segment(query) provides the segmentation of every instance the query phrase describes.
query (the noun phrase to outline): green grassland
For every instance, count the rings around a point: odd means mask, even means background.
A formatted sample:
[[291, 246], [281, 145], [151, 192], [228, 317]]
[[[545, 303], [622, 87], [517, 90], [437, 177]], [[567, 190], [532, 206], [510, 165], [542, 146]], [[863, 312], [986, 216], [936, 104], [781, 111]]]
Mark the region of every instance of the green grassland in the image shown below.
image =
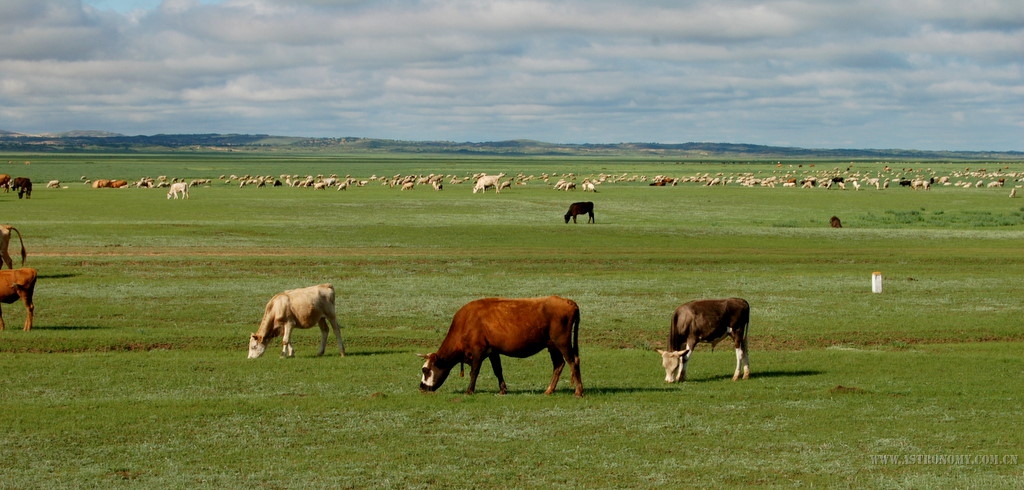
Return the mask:
[[[0, 173], [30, 177], [37, 184], [31, 200], [0, 192], [0, 208], [24, 236], [29, 266], [38, 269], [35, 328], [22, 333], [23, 306], [2, 305], [8, 330], [0, 333], [1, 488], [106, 487], [189, 488], [613, 488], [795, 486], [899, 488], [1020, 488], [1024, 479], [1021, 395], [1024, 382], [1022, 299], [1024, 200], [1007, 198], [1013, 179], [1003, 188], [936, 186], [925, 192], [906, 188], [838, 190], [700, 185], [653, 187], [640, 180], [600, 184], [597, 193], [555, 191], [538, 177], [500, 193], [473, 194], [469, 183], [402, 191], [375, 183], [345, 191], [241, 186], [230, 175], [470, 175], [477, 172], [586, 177], [605, 175], [667, 176], [848, 172], [948, 175], [966, 168], [1022, 172], [1024, 164], [983, 162], [704, 162], [661, 159], [297, 155], [198, 152], [158, 154], [1, 154]], [[580, 305], [583, 399], [574, 399], [565, 376], [556, 394], [543, 396], [550, 372], [548, 356], [503, 362], [510, 394], [499, 397], [495, 378], [485, 365], [474, 396], [464, 395], [467, 379], [454, 376], [434, 395], [418, 392], [420, 354], [437, 348], [456, 309], [484, 296], [526, 297], [551, 294], [572, 298]], [[729, 296], [745, 297], [751, 304], [751, 380], [731, 382], [735, 357], [727, 345], [697, 348], [686, 383], [667, 385], [655, 348], [664, 347], [671, 311], [686, 300]], [[317, 332], [295, 334], [296, 358], [280, 360], [276, 341], [262, 359], [246, 360], [246, 343], [270, 297], [279, 290], [332, 282], [349, 355], [316, 357]], [[162, 189], [91, 189], [82, 179], [136, 179], [162, 176], [213, 181], [192, 189], [188, 200], [167, 200]], [[565, 224], [562, 217], [570, 201], [595, 201], [596, 224]], [[883, 272], [883, 294], [871, 294], [871, 273]], [[919, 457], [969, 455], [955, 463]], [[844, 229], [827, 226], [831, 215], [842, 217]], [[65, 188], [45, 189], [51, 179], [61, 180]]]

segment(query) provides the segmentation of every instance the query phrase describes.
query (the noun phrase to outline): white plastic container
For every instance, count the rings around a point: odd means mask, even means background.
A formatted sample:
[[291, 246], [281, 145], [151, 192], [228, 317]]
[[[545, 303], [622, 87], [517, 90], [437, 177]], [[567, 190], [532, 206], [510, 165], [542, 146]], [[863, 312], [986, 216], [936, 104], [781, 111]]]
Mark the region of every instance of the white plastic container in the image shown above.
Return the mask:
[[872, 293], [882, 293], [882, 276], [881, 272], [872, 272], [872, 282], [871, 280], [872, 287]]

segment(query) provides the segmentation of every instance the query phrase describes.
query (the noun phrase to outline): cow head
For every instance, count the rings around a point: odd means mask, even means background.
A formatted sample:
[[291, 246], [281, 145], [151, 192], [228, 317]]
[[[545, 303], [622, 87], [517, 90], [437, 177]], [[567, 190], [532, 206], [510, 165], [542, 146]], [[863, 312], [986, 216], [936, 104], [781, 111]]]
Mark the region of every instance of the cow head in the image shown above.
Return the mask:
[[262, 336], [253, 333], [250, 337], [249, 345], [248, 358], [252, 359], [260, 357], [264, 352], [266, 348], [266, 344]]
[[565, 213], [564, 219], [566, 224], [568, 223], [571, 217], [571, 212], [566, 214]]
[[688, 357], [688, 351], [666, 351], [658, 349], [657, 352], [662, 356], [662, 363], [666, 373], [665, 382], [672, 383], [682, 381], [685, 377], [685, 363]]
[[437, 365], [437, 357], [436, 353], [426, 354], [417, 354], [417, 356], [426, 359], [422, 368], [422, 374], [420, 390], [424, 392], [433, 392], [443, 384], [450, 373], [452, 367], [446, 368]]

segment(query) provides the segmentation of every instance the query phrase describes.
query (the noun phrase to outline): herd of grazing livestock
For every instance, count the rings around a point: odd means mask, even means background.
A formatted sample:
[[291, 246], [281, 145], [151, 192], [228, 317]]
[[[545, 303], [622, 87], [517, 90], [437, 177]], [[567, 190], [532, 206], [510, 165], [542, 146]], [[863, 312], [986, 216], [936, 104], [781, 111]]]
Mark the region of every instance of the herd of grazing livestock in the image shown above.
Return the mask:
[[[571, 299], [552, 296], [540, 298], [485, 298], [472, 301], [458, 310], [440, 347], [433, 353], [419, 355], [424, 358], [420, 388], [423, 392], [433, 392], [443, 384], [456, 364], [470, 364], [470, 381], [466, 393], [473, 394], [484, 359], [489, 361], [499, 384], [499, 394], [507, 393], [500, 356], [526, 358], [547, 349], [553, 364], [553, 374], [545, 394], [553, 394], [565, 365], [570, 366], [570, 382], [576, 396], [583, 397], [583, 384], [580, 371], [579, 340], [580, 313], [578, 305]], [[747, 339], [750, 310], [747, 301], [737, 298], [719, 300], [701, 300], [683, 304], [673, 313], [668, 340], [669, 351], [660, 351], [668, 383], [685, 381], [686, 366], [697, 344], [706, 341], [713, 346], [728, 337], [732, 337], [738, 363], [732, 380], [750, 376]], [[334, 288], [330, 283], [283, 291], [269, 300], [258, 328], [249, 338], [248, 357], [254, 359], [263, 355], [270, 341], [281, 336], [282, 357], [294, 357], [291, 336], [295, 328], [305, 329], [318, 325], [322, 336], [317, 356], [325, 354], [329, 331], [334, 330], [340, 356], [345, 356], [345, 347], [336, 313]], [[9, 225], [0, 225], [0, 303], [10, 304], [20, 300], [24, 303], [27, 313], [23, 331], [31, 330], [34, 312], [33, 296], [38, 273], [34, 268], [14, 268], [8, 250], [12, 231], [18, 234], [23, 267], [26, 253], [20, 231]], [[0, 311], [0, 330], [6, 328]]]
[[[675, 176], [664, 175], [620, 174], [599, 173], [582, 176], [576, 173], [504, 174], [469, 173], [461, 175], [438, 173], [415, 175], [372, 176], [368, 177], [283, 174], [279, 175], [221, 175], [217, 178], [193, 178], [143, 177], [133, 181], [125, 179], [92, 179], [82, 176], [80, 181], [94, 188], [176, 188], [168, 193], [168, 198], [187, 196], [187, 189], [195, 186], [236, 185], [240, 187], [298, 187], [319, 190], [335, 189], [340, 191], [372, 185], [379, 185], [406, 191], [425, 185], [439, 192], [447, 185], [454, 186], [470, 183], [474, 194], [492, 189], [495, 193], [521, 186], [541, 184], [556, 190], [569, 191], [598, 192], [600, 186], [621, 183], [645, 183], [651, 186], [677, 186], [681, 184], [694, 184], [707, 186], [778, 187], [854, 190], [869, 189], [881, 190], [893, 187], [905, 187], [915, 190], [928, 190], [935, 186], [970, 188], [998, 188], [1009, 186], [1015, 189], [1022, 186], [1024, 172], [1010, 172], [1008, 166], [988, 168], [939, 169], [912, 167], [896, 168], [886, 165], [881, 170], [860, 170], [853, 164], [845, 168], [835, 167], [828, 169], [819, 168], [816, 164], [778, 164], [766, 170], [757, 172], [697, 172]], [[20, 196], [31, 197], [31, 180], [26, 177], [13, 178], [6, 174], [0, 174], [0, 188], [5, 192], [16, 190]], [[50, 180], [45, 187], [59, 189], [68, 187], [58, 180]], [[1010, 197], [1016, 197], [1016, 190], [1011, 190]]]
[[[470, 378], [466, 393], [474, 394], [478, 376], [485, 359], [489, 361], [498, 383], [499, 394], [507, 394], [501, 363], [501, 356], [520, 358], [530, 357], [546, 349], [549, 353], [553, 367], [552, 378], [544, 394], [554, 393], [564, 366], [570, 366], [570, 384], [576, 397], [583, 396], [583, 384], [580, 369], [579, 340], [580, 311], [576, 301], [556, 296], [534, 298], [483, 298], [469, 302], [455, 313], [448, 331], [436, 352], [418, 355], [424, 359], [420, 387], [422, 392], [433, 392], [442, 386], [455, 366], [470, 364]], [[668, 340], [669, 351], [658, 350], [666, 373], [665, 381], [670, 383], [685, 381], [687, 364], [698, 343], [704, 342], [716, 345], [727, 337], [732, 339], [737, 361], [733, 381], [750, 377], [747, 336], [750, 314], [749, 302], [740, 298], [691, 301], [678, 307], [672, 316]], [[294, 357], [291, 336], [295, 328], [306, 329], [319, 326], [321, 337], [317, 357], [325, 353], [330, 328], [337, 339], [339, 354], [345, 357], [345, 348], [335, 310], [335, 291], [332, 284], [320, 284], [309, 287], [287, 290], [273, 296], [266, 305], [258, 330], [249, 336], [248, 359], [262, 357], [270, 340], [281, 337], [283, 357]]]
[[[644, 183], [650, 186], [675, 186], [693, 184], [705, 186], [784, 187], [808, 189], [841, 190], [884, 189], [904, 187], [914, 190], [929, 190], [935, 186], [967, 188], [1000, 188], [1006, 186], [1017, 188], [1024, 185], [1024, 172], [1010, 172], [1006, 166], [990, 170], [983, 168], [944, 169], [940, 171], [930, 168], [894, 168], [886, 166], [879, 170], [858, 170], [853, 167], [821, 169], [813, 165], [778, 165], [769, 170], [757, 172], [699, 172], [674, 176], [665, 175], [621, 174], [598, 173], [584, 176], [576, 173], [552, 173], [508, 175], [479, 173], [459, 175], [438, 173], [383, 176], [374, 175], [364, 178], [336, 175], [221, 175], [217, 178], [184, 179], [162, 176], [155, 178], [143, 177], [133, 183], [123, 179], [89, 179], [83, 176], [81, 181], [95, 188], [168, 188], [177, 183], [184, 183], [187, 187], [223, 185], [236, 185], [240, 188], [294, 187], [321, 190], [334, 189], [340, 191], [375, 185], [406, 191], [427, 186], [436, 191], [444, 190], [446, 186], [471, 185], [472, 193], [486, 193], [489, 189], [496, 193], [523, 186], [543, 185], [555, 190], [597, 192], [603, 186], [622, 183]], [[61, 188], [59, 181], [51, 181], [47, 187]], [[0, 188], [4, 188], [3, 176], [0, 174]]]
[[[611, 175], [603, 173], [580, 178], [576, 173], [535, 175], [477, 174], [459, 176], [447, 174], [375, 176], [363, 179], [333, 175], [222, 176], [218, 179], [197, 179], [141, 178], [133, 184], [126, 180], [80, 179], [92, 188], [168, 188], [167, 199], [189, 199], [189, 187], [238, 183], [238, 187], [295, 187], [344, 190], [376, 184], [406, 191], [425, 185], [437, 190], [472, 182], [472, 193], [499, 192], [540, 182], [554, 190], [596, 192], [600, 186], [639, 182], [654, 186], [677, 186], [684, 183], [708, 186], [782, 187], [854, 190], [899, 187], [928, 191], [934, 186], [973, 188], [997, 188], [1010, 185], [1012, 198], [1024, 179], [1024, 174], [998, 169], [963, 169], [940, 174], [929, 169], [893, 169], [888, 166], [878, 171], [831, 170], [777, 165], [770, 173], [698, 173], [682, 176]], [[499, 356], [526, 358], [548, 349], [553, 365], [552, 379], [544, 393], [553, 393], [563, 368], [568, 364], [576, 397], [583, 394], [578, 344], [580, 308], [570, 299], [553, 296], [541, 298], [486, 298], [472, 301], [458, 310], [438, 351], [420, 356], [424, 358], [420, 388], [424, 392], [436, 391], [445, 381], [455, 365], [470, 364], [470, 381], [466, 392], [472, 394], [484, 359], [489, 361], [499, 384], [499, 393], [507, 392]], [[687, 364], [697, 344], [705, 341], [713, 345], [731, 337], [737, 360], [733, 381], [750, 375], [747, 341], [750, 307], [742, 298], [691, 301], [677, 308], [672, 317], [667, 350], [659, 350], [667, 382], [685, 381]], [[292, 330], [320, 326], [321, 338], [318, 356], [325, 352], [329, 331], [333, 330], [342, 356], [346, 353], [335, 311], [335, 291], [330, 283], [276, 293], [267, 304], [258, 330], [250, 335], [248, 358], [261, 357], [270, 341], [281, 336], [283, 357], [293, 357]], [[0, 225], [0, 256], [9, 270], [0, 270], [0, 302], [7, 304], [22, 300], [28, 312], [23, 330], [30, 331], [34, 309], [32, 299], [36, 278], [35, 268], [14, 269], [8, 248], [12, 230], [18, 234], [23, 266], [26, 254], [20, 232], [10, 225]], [[31, 180], [0, 173], [0, 190], [17, 190], [20, 196], [31, 197]], [[594, 223], [594, 202], [571, 203], [565, 223], [583, 213]], [[62, 188], [60, 181], [49, 181], [47, 188]], [[832, 227], [842, 227], [838, 217], [829, 220]], [[0, 330], [5, 328], [0, 310]]]

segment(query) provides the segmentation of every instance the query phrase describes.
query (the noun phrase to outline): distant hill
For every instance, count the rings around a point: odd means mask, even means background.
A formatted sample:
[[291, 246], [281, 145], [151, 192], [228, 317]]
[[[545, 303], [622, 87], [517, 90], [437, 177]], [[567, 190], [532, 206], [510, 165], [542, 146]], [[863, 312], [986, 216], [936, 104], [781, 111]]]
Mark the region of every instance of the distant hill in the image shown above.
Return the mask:
[[889, 159], [1024, 160], [1024, 152], [930, 151], [894, 149], [813, 149], [729, 143], [694, 142], [673, 144], [652, 143], [582, 144], [561, 144], [527, 140], [516, 140], [485, 142], [409, 141], [352, 137], [318, 138], [240, 134], [167, 134], [130, 136], [102, 131], [71, 131], [57, 134], [29, 135], [0, 130], [0, 151], [65, 152], [133, 152], [166, 151], [280, 151], [338, 153], [393, 153], [516, 156], [600, 156], [667, 157], [683, 159], [810, 159]]

